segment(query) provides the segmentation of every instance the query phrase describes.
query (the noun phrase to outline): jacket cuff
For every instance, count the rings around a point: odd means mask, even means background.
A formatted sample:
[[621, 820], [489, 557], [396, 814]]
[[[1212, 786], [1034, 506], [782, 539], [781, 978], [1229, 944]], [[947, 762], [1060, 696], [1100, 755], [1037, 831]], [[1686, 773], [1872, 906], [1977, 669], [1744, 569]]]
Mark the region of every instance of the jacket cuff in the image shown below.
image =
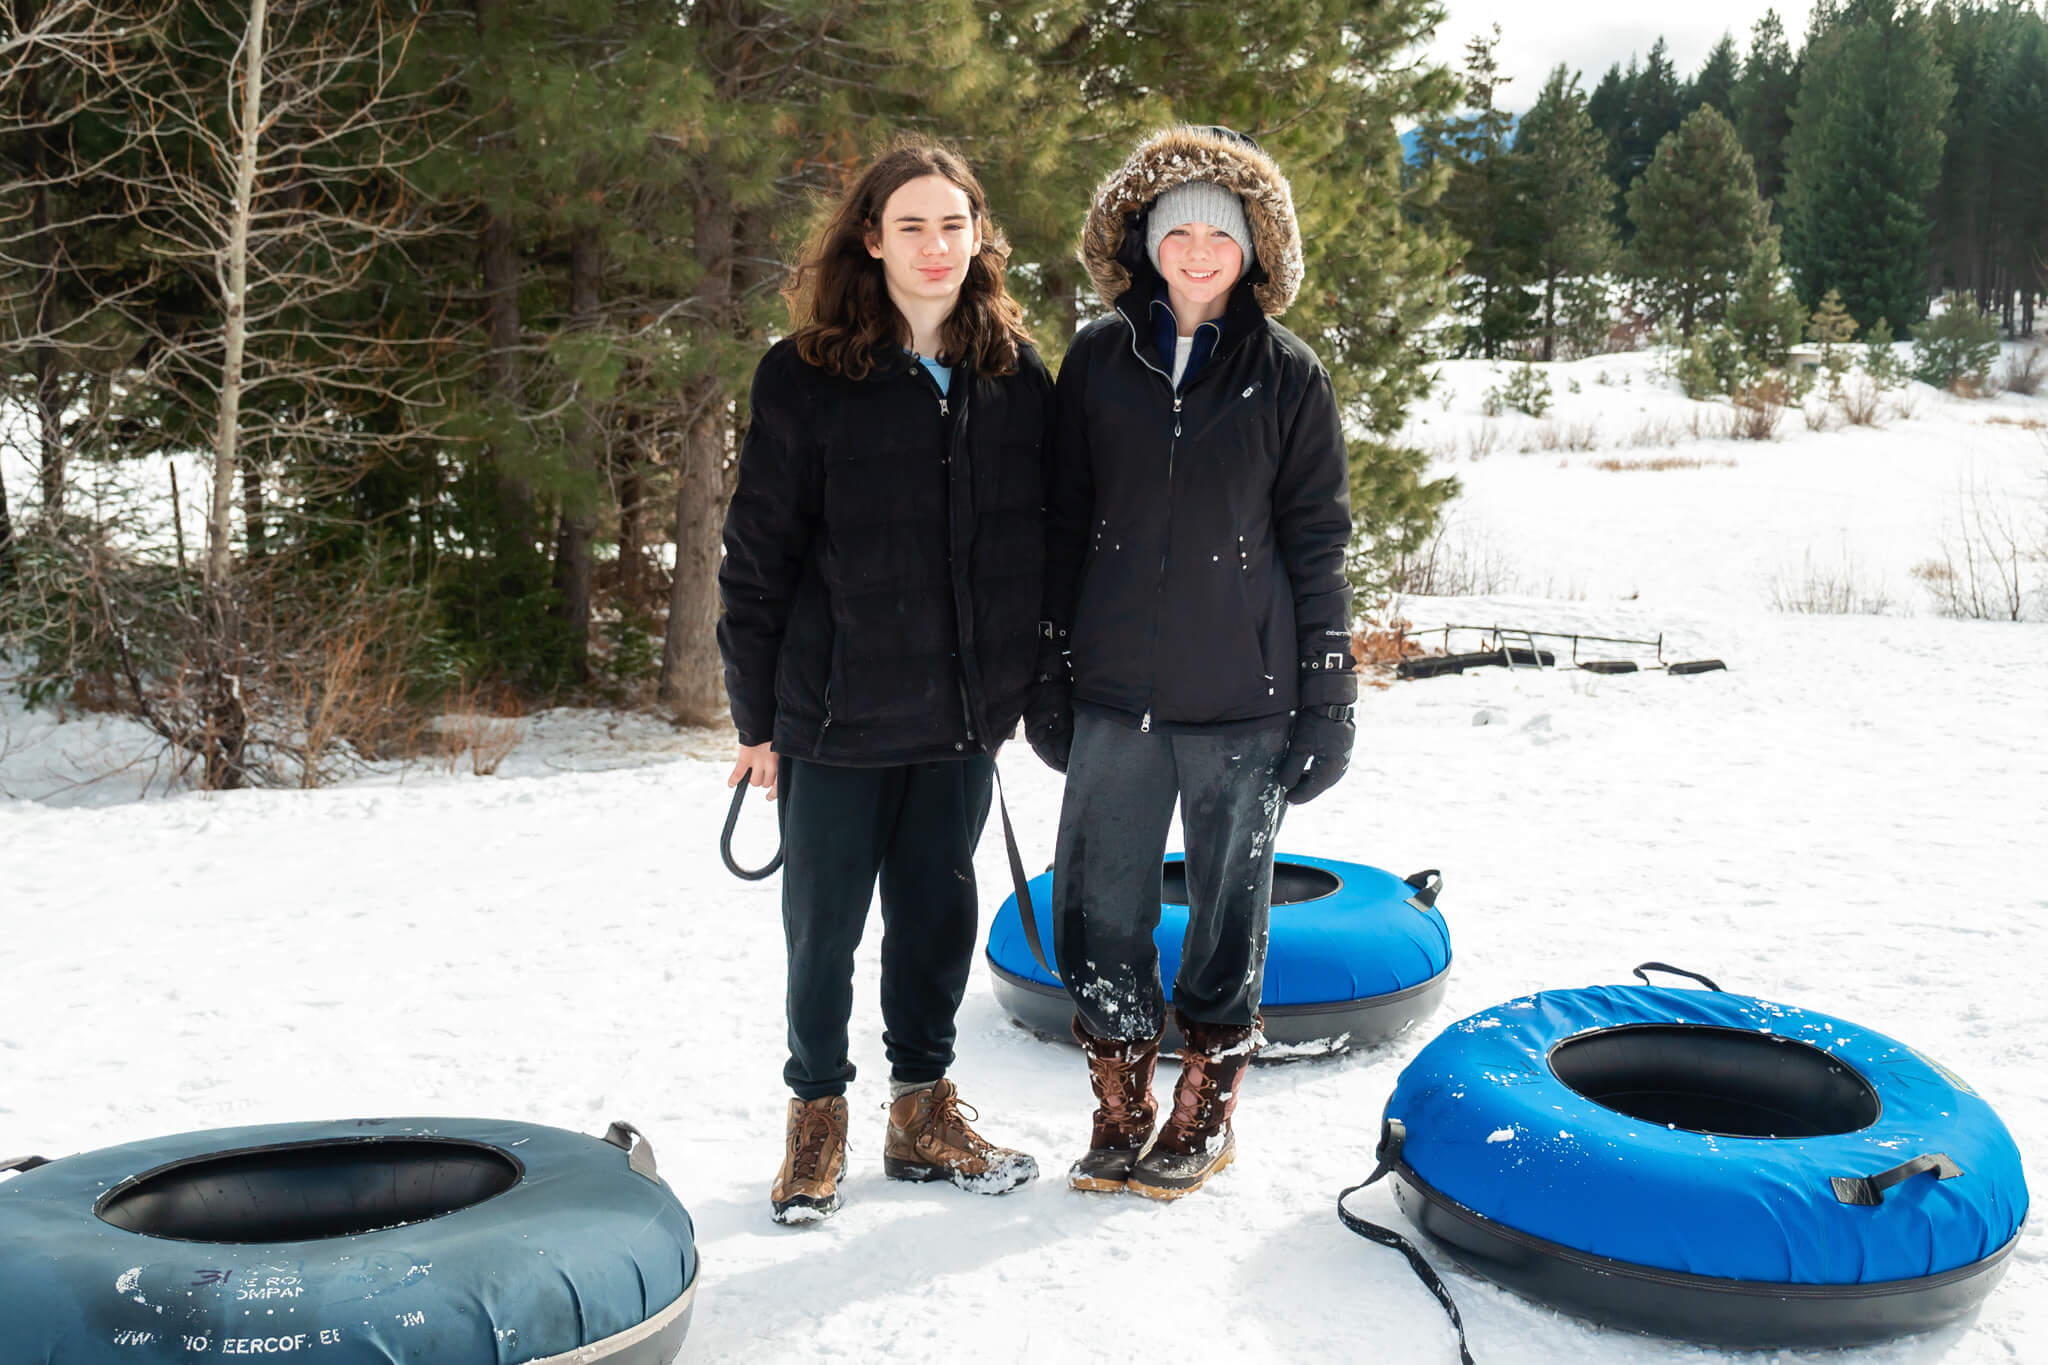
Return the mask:
[[1297, 692], [1300, 705], [1348, 705], [1355, 702], [1357, 695], [1357, 683], [1354, 660], [1348, 650], [1332, 651], [1315, 658], [1303, 660], [1299, 671]]

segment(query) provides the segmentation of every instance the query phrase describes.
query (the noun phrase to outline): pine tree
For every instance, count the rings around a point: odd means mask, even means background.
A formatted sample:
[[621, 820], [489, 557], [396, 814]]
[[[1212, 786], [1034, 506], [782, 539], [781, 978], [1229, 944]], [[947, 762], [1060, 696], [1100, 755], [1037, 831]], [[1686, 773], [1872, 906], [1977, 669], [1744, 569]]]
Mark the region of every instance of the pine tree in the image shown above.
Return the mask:
[[1822, 29], [1809, 46], [1786, 155], [1786, 248], [1805, 298], [1815, 300], [1830, 287], [1838, 290], [1848, 311], [1859, 319], [1881, 315], [1911, 323], [1925, 316], [1927, 303], [1928, 197], [1938, 182], [1945, 139], [1941, 127], [1955, 88], [1936, 50], [1926, 17], [1907, 0], [1860, 0], [1835, 23]]
[[1696, 324], [1716, 320], [1766, 232], [1768, 213], [1756, 194], [1753, 169], [1726, 118], [1710, 107], [1701, 107], [1665, 140], [1649, 169], [1629, 196], [1629, 212], [1637, 230], [1628, 257], [1634, 276], [1644, 282], [1655, 315], [1675, 314], [1681, 333], [1690, 337]]
[[1520, 123], [1515, 144], [1515, 166], [1522, 183], [1522, 201], [1528, 207], [1536, 277], [1542, 282], [1541, 336], [1543, 361], [1554, 360], [1560, 327], [1558, 308], [1561, 292], [1572, 280], [1600, 274], [1612, 263], [1617, 245], [1609, 212], [1615, 189], [1603, 171], [1607, 141], [1593, 125], [1577, 77], [1560, 65], [1553, 70], [1536, 102]]
[[1615, 189], [1610, 208], [1610, 218], [1619, 230], [1625, 230], [1626, 214], [1619, 178], [1623, 170], [1622, 140], [1627, 133], [1631, 85], [1636, 71], [1633, 61], [1627, 75], [1617, 61], [1610, 66], [1587, 98], [1587, 115], [1594, 128], [1601, 133], [1605, 144], [1603, 170]]
[[1434, 216], [1444, 232], [1465, 244], [1457, 272], [1463, 278], [1458, 309], [1466, 320], [1462, 350], [1494, 358], [1504, 344], [1526, 334], [1538, 300], [1527, 286], [1535, 272], [1532, 208], [1525, 183], [1514, 161], [1510, 136], [1512, 115], [1496, 103], [1495, 95], [1506, 83], [1493, 54], [1500, 37], [1497, 27], [1492, 37], [1476, 36], [1468, 43], [1465, 71], [1467, 111], [1423, 127], [1419, 144], [1424, 165], [1448, 167], [1446, 186], [1434, 207]]
[[1778, 202], [1783, 187], [1784, 143], [1790, 131], [1790, 109], [1798, 91], [1799, 69], [1786, 39], [1782, 22], [1775, 10], [1767, 10], [1753, 27], [1751, 44], [1734, 94], [1735, 122], [1744, 148], [1755, 166], [1759, 195], [1772, 203], [1774, 217], [1782, 217]]
[[1664, 38], [1660, 36], [1653, 44], [1630, 91], [1629, 122], [1624, 142], [1627, 174], [1616, 182], [1624, 196], [1648, 167], [1663, 139], [1678, 128], [1687, 110], [1683, 106], [1680, 84]]
[[1713, 107], [1733, 123], [1735, 119], [1734, 93], [1738, 80], [1739, 59], [1732, 35], [1724, 33], [1704, 61], [1700, 70], [1686, 88], [1680, 105], [1688, 113], [1703, 105]]
[[1783, 367], [1791, 349], [1800, 340], [1807, 315], [1782, 266], [1776, 229], [1765, 229], [1727, 307], [1725, 325], [1738, 340], [1744, 360], [1752, 370]]
[[1851, 362], [1848, 347], [1858, 329], [1855, 321], [1843, 306], [1838, 292], [1831, 288], [1824, 296], [1809, 318], [1805, 331], [1806, 339], [1820, 347], [1820, 368], [1828, 375], [1830, 394], [1839, 391], [1841, 380]]

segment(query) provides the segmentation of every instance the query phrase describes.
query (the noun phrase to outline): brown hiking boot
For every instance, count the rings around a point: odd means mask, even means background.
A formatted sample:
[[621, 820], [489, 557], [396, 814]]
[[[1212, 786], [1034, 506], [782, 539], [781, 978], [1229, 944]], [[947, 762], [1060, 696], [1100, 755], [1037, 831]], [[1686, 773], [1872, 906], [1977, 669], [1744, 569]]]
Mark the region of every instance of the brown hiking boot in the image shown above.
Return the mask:
[[1235, 1157], [1235, 1143], [1230, 1121], [1246, 1069], [1264, 1040], [1257, 1021], [1249, 1027], [1213, 1025], [1192, 1020], [1176, 1011], [1176, 1021], [1183, 1037], [1182, 1070], [1175, 1089], [1173, 1110], [1150, 1148], [1135, 1163], [1125, 1185], [1131, 1191], [1154, 1199], [1173, 1200], [1198, 1190], [1210, 1176], [1228, 1166]]
[[820, 1221], [834, 1214], [842, 1205], [836, 1182], [844, 1173], [848, 1117], [847, 1102], [842, 1094], [811, 1101], [790, 1099], [786, 1127], [786, 1154], [770, 1194], [775, 1221], [786, 1225]]
[[1161, 1036], [1137, 1040], [1110, 1040], [1089, 1035], [1076, 1015], [1071, 1028], [1087, 1059], [1090, 1081], [1099, 1104], [1093, 1114], [1089, 1150], [1071, 1166], [1067, 1182], [1073, 1190], [1121, 1192], [1133, 1165], [1151, 1136], [1157, 1112], [1152, 1090]]
[[969, 1126], [968, 1119], [979, 1114], [959, 1100], [955, 1085], [943, 1078], [932, 1085], [901, 1096], [890, 1105], [883, 1167], [888, 1178], [909, 1181], [948, 1181], [970, 1193], [1005, 1194], [1037, 1177], [1036, 1160], [1023, 1153], [991, 1145]]

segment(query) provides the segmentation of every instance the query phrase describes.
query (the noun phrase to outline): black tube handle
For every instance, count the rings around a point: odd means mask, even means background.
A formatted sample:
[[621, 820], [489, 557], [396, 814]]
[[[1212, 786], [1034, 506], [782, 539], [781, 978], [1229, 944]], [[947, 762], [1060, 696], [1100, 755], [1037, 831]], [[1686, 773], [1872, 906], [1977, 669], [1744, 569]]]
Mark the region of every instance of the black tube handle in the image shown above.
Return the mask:
[[733, 856], [731, 845], [744, 799], [750, 785], [751, 769], [736, 786], [720, 840], [720, 853], [725, 866], [734, 876], [751, 881], [762, 880], [774, 874], [783, 865], [784, 851], [779, 841], [774, 858], [765, 866], [754, 870], [743, 868]]
[[1646, 972], [1659, 971], [1688, 978], [1699, 983], [1711, 991], [1718, 992], [1723, 990], [1714, 981], [1704, 975], [1663, 963], [1654, 961], [1642, 963], [1633, 969], [1633, 974], [1647, 985], [1652, 984]]
[[25, 1172], [50, 1163], [47, 1159], [37, 1155], [27, 1155], [0, 1160], [0, 1173], [11, 1172]]
[[1403, 881], [1415, 889], [1415, 894], [1405, 902], [1416, 909], [1426, 911], [1432, 908], [1442, 887], [1442, 878], [1439, 870], [1434, 868], [1407, 875]]
[[1933, 1174], [1937, 1180], [1955, 1179], [1965, 1173], [1947, 1154], [1938, 1152], [1921, 1155], [1869, 1177], [1832, 1177], [1830, 1183], [1836, 1198], [1845, 1205], [1876, 1206], [1882, 1203], [1885, 1192], [1891, 1188], [1921, 1174]]

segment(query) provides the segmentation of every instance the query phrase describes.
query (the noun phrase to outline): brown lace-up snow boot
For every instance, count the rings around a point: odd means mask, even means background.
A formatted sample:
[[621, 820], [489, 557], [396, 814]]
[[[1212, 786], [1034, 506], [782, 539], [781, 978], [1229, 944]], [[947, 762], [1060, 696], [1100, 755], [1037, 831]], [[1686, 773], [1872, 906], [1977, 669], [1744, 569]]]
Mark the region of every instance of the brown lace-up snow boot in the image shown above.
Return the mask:
[[848, 1118], [847, 1103], [843, 1095], [808, 1101], [790, 1099], [786, 1127], [786, 1154], [771, 1192], [773, 1215], [778, 1223], [791, 1224], [820, 1221], [834, 1214], [842, 1205], [836, 1182], [844, 1173]]
[[1235, 1157], [1235, 1143], [1230, 1121], [1248, 1064], [1264, 1041], [1258, 1020], [1251, 1027], [1213, 1025], [1190, 1019], [1176, 1010], [1176, 1022], [1183, 1036], [1182, 1070], [1175, 1088], [1173, 1110], [1150, 1148], [1136, 1162], [1125, 1184], [1130, 1191], [1155, 1199], [1174, 1200], [1200, 1189], [1209, 1177], [1228, 1166]]
[[1032, 1156], [990, 1144], [970, 1127], [968, 1119], [979, 1114], [961, 1101], [951, 1080], [941, 1079], [932, 1085], [900, 1096], [890, 1105], [883, 1168], [890, 1179], [913, 1181], [948, 1181], [969, 1192], [994, 1195], [1007, 1193], [1035, 1178], [1039, 1172]]
[[1161, 1035], [1139, 1040], [1102, 1039], [1087, 1033], [1077, 1015], [1071, 1027], [1087, 1058], [1090, 1082], [1099, 1104], [1093, 1114], [1089, 1150], [1071, 1166], [1068, 1178], [1069, 1188], [1088, 1191], [1121, 1192], [1133, 1165], [1152, 1134], [1157, 1110], [1152, 1091]]

